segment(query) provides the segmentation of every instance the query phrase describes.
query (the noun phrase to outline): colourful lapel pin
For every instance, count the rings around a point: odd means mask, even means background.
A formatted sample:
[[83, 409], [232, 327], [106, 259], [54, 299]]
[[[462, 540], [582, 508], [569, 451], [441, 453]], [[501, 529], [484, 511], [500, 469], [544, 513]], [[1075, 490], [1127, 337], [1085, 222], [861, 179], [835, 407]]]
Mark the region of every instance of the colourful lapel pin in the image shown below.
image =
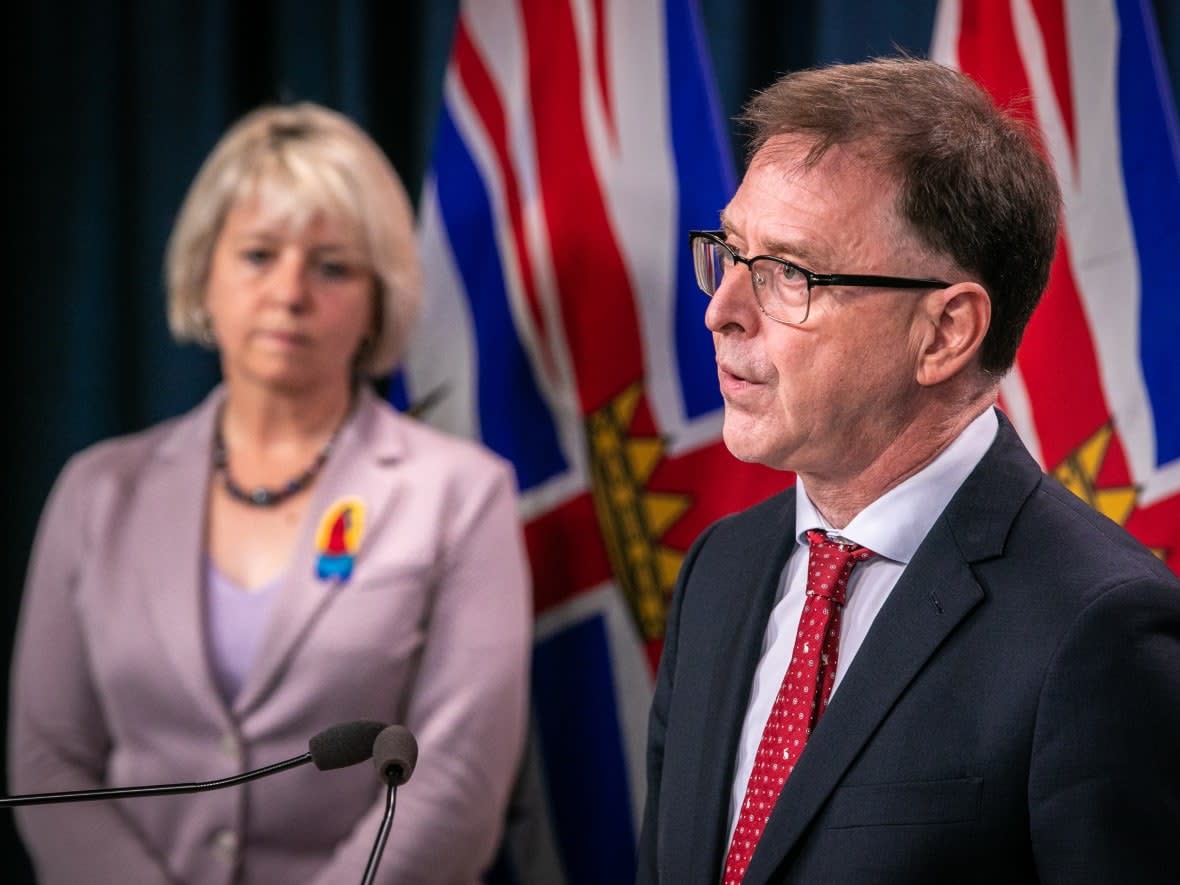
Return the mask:
[[316, 575], [322, 580], [334, 579], [342, 583], [350, 580], [356, 553], [360, 545], [364, 526], [364, 504], [358, 497], [349, 497], [338, 500], [327, 509], [321, 519], [316, 534], [316, 548], [318, 552], [316, 563]]

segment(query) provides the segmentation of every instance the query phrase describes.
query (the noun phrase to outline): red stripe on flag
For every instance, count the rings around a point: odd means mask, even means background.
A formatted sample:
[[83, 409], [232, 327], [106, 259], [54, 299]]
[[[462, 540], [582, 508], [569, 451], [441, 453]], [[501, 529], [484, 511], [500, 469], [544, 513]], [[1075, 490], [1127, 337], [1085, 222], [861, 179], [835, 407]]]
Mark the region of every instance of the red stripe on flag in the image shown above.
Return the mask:
[[672, 494], [690, 488], [693, 505], [663, 536], [662, 543], [674, 549], [685, 550], [712, 523], [723, 516], [743, 510], [793, 485], [795, 474], [755, 464], [738, 461], [721, 441], [663, 461], [652, 475], [648, 488], [654, 492], [666, 491]]
[[618, 137], [615, 131], [614, 112], [609, 85], [607, 51], [608, 23], [607, 19], [606, 0], [594, 0], [595, 63], [596, 67], [597, 83], [608, 129], [613, 137]]
[[600, 531], [592, 498], [584, 493], [530, 521], [525, 525], [524, 534], [532, 571], [535, 614], [539, 615], [570, 599], [611, 579], [609, 559]]
[[965, 0], [962, 7], [958, 43], [958, 55], [961, 69], [984, 87], [998, 104], [1032, 121], [1032, 108], [1026, 103], [1029, 92], [1029, 87], [1015, 35], [1009, 3], [975, 3]]
[[1072, 160], [1075, 166], [1077, 162], [1076, 123], [1071, 81], [1069, 53], [1063, 0], [1033, 0], [1033, 7], [1039, 23], [1046, 54], [1046, 60], [1057, 101], [1066, 130]]
[[540, 342], [546, 341], [544, 322], [536, 290], [535, 275], [526, 237], [520, 190], [508, 144], [508, 129], [503, 106], [491, 76], [471, 37], [464, 17], [460, 16], [457, 27], [453, 55], [459, 78], [475, 110], [492, 145], [503, 186], [504, 198], [514, 241], [514, 248], [526, 302]]
[[583, 414], [594, 412], [642, 376], [643, 361], [631, 283], [613, 233], [590, 152], [582, 108], [579, 56], [570, 7], [566, 1], [523, 4], [539, 176], [568, 345], [574, 363]]
[[1026, 330], [1017, 358], [1017, 363], [1033, 406], [1033, 417], [1045, 466], [1050, 470], [1111, 419], [1101, 386], [1091, 331], [1083, 312], [1074, 279], [1070, 270], [1068, 246], [1062, 238], [1052, 267], [1048, 287]]

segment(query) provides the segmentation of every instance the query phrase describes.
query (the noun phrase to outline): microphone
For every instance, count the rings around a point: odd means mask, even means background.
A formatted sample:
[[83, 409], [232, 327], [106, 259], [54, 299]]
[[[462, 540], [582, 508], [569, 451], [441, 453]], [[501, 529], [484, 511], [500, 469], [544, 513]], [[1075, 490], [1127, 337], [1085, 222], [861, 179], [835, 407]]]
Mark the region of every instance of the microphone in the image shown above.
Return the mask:
[[378, 864], [390, 831], [396, 803], [396, 788], [408, 781], [416, 765], [418, 749], [416, 740], [411, 732], [403, 726], [394, 724], [382, 729], [375, 739], [372, 749], [372, 756], [379, 778], [387, 787], [385, 813], [375, 842], [370, 854], [361, 885], [372, 885]]
[[388, 730], [385, 723], [371, 720], [361, 720], [334, 725], [313, 736], [309, 742], [309, 756], [318, 769], [325, 770], [351, 766], [370, 759], [375, 751], [375, 741], [383, 731]]
[[392, 725], [383, 729], [376, 737], [372, 750], [372, 758], [380, 779], [385, 783], [396, 781], [395, 785], [400, 786], [408, 781], [416, 765], [418, 750], [416, 740], [409, 730], [399, 725]]
[[332, 726], [310, 738], [308, 752], [296, 757], [237, 775], [212, 781], [32, 794], [0, 798], [0, 807], [46, 804], [125, 797], [167, 795], [197, 792], [236, 785], [311, 762], [321, 771], [350, 766], [371, 758], [374, 752], [376, 740], [386, 731], [399, 726], [387, 726], [381, 722], [369, 720], [358, 720]]

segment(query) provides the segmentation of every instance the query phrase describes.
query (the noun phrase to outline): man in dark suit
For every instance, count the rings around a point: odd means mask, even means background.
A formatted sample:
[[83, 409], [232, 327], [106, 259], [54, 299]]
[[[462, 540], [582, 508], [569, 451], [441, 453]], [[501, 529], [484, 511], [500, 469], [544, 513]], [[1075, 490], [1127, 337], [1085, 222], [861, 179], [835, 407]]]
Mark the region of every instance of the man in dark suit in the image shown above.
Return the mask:
[[1180, 581], [1143, 547], [1042, 472], [995, 407], [999, 378], [1011, 367], [1022, 332], [1048, 280], [1061, 202], [1053, 172], [1028, 134], [958, 72], [918, 59], [891, 59], [789, 74], [752, 101], [744, 116], [754, 131], [750, 165], [717, 230], [690, 235], [698, 282], [706, 294], [725, 409], [724, 439], [736, 457], [797, 472], [796, 488], [708, 528], [688, 554], [675, 592], [650, 720], [647, 796], [637, 880], [644, 885], [800, 883], [1175, 883], [1180, 872]]

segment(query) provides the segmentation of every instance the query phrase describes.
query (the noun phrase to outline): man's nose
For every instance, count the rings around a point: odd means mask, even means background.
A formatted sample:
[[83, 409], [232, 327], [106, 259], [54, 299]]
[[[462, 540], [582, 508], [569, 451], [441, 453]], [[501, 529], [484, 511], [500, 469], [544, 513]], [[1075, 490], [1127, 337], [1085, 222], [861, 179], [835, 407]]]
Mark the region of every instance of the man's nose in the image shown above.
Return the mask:
[[715, 333], [738, 330], [749, 331], [756, 328], [760, 311], [753, 289], [753, 284], [749, 266], [739, 266], [743, 262], [739, 262], [726, 273], [710, 298], [705, 315], [705, 323], [708, 329]]

